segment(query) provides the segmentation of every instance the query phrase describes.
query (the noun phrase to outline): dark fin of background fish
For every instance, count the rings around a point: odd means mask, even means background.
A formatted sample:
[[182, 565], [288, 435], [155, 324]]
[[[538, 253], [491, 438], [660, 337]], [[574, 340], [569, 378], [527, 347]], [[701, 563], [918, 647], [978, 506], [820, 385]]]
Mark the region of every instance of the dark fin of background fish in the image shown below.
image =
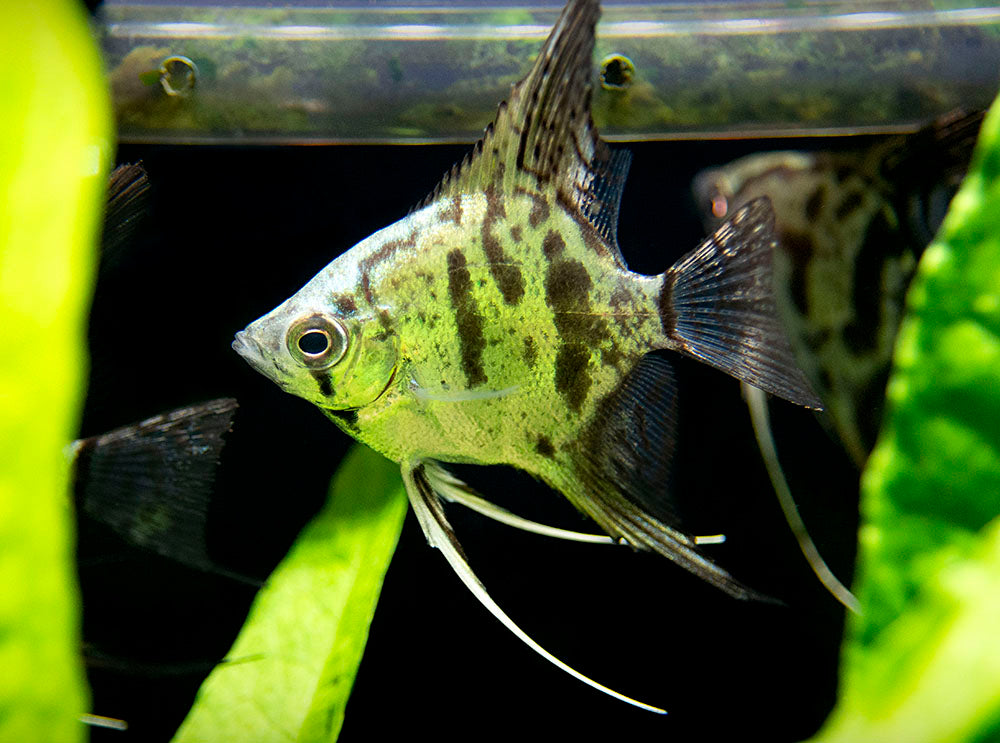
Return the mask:
[[664, 330], [681, 346], [680, 350], [745, 382], [794, 403], [821, 410], [822, 404], [798, 366], [777, 312], [773, 293], [772, 252], [775, 245], [773, 212], [769, 198], [761, 197], [742, 207], [697, 248], [683, 257], [666, 272], [660, 298], [660, 309]]
[[613, 393], [602, 402], [593, 422], [584, 434], [575, 463], [586, 487], [586, 502], [597, 511], [597, 520], [637, 548], [655, 551], [732, 596], [743, 599], [774, 600], [744, 586], [698, 551], [693, 538], [673, 528], [677, 522], [668, 487], [675, 447], [677, 410], [675, 381], [669, 360], [652, 353], [644, 356]]
[[558, 198], [563, 205], [575, 208], [605, 239], [607, 250], [624, 266], [615, 238], [621, 193], [630, 162], [629, 153], [613, 153], [599, 137], [591, 117], [593, 32], [600, 13], [598, 0], [571, 0], [564, 8], [528, 75], [513, 87], [509, 98], [500, 105], [496, 116], [470, 154], [453, 168], [435, 189], [418, 205], [418, 209], [442, 198], [494, 189], [510, 193], [519, 186]]
[[914, 244], [924, 246], [930, 243], [940, 226], [949, 205], [968, 169], [985, 112], [981, 110], [971, 112], [959, 109], [950, 112], [913, 134], [898, 138], [896, 146], [885, 157], [881, 165], [881, 174], [893, 186], [892, 203], [901, 218], [901, 227], [908, 232]]
[[206, 539], [207, 513], [220, 454], [238, 403], [234, 399], [224, 398], [176, 410], [75, 443], [74, 494], [79, 510], [109, 527], [131, 545], [148, 550], [191, 567], [255, 584], [260, 582], [228, 571], [214, 564], [207, 554]]
[[124, 250], [129, 244], [148, 209], [149, 182], [145, 171], [141, 163], [122, 164], [113, 170], [109, 178], [101, 248], [100, 269], [103, 272], [111, 270], [120, 263]]

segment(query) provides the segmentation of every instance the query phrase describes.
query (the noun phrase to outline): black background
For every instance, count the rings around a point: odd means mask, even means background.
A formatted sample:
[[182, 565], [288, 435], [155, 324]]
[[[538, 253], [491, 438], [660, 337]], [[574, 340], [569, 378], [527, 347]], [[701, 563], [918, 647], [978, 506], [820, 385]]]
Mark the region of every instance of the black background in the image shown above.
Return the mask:
[[[737, 382], [704, 366], [676, 358], [681, 403], [680, 442], [673, 484], [694, 533], [725, 532], [730, 540], [710, 553], [741, 581], [784, 602], [778, 605], [735, 601], [659, 557], [619, 549], [573, 544], [527, 535], [451, 506], [449, 514], [473, 566], [501, 606], [537, 641], [576, 669], [626, 694], [669, 709], [666, 718], [640, 711], [593, 691], [536, 656], [493, 619], [461, 585], [409, 515], [374, 620], [340, 740], [373, 741], [402, 731], [440, 741], [558, 737], [586, 740], [642, 734], [673, 740], [753, 736], [770, 741], [803, 740], [818, 728], [833, 704], [844, 611], [813, 577], [784, 522], [759, 457]], [[324, 500], [328, 482], [350, 442], [310, 404], [288, 395], [253, 371], [229, 348], [234, 333], [287, 298], [330, 260], [377, 229], [405, 215], [466, 150], [466, 146], [233, 148], [122, 145], [119, 162], [143, 161], [153, 186], [149, 218], [121, 262], [99, 277], [91, 320], [92, 375], [80, 435], [93, 435], [174, 407], [221, 396], [236, 396], [241, 404], [223, 456], [210, 516], [209, 551], [225, 568], [264, 579]], [[94, 713], [127, 719], [129, 732], [93, 731], [93, 740], [168, 740], [183, 718], [202, 679], [229, 648], [253, 599], [254, 588], [129, 548], [101, 525], [80, 522], [80, 567]], [[687, 188], [695, 171], [756, 149], [816, 145], [802, 141], [638, 143], [622, 207], [619, 241], [633, 270], [658, 274], [703, 237]], [[778, 400], [772, 404], [779, 449], [812, 536], [836, 574], [847, 580], [853, 565], [857, 501], [856, 473], [810, 413]], [[513, 471], [463, 469], [484, 494], [527, 515], [581, 529], [589, 528], [560, 497]]]

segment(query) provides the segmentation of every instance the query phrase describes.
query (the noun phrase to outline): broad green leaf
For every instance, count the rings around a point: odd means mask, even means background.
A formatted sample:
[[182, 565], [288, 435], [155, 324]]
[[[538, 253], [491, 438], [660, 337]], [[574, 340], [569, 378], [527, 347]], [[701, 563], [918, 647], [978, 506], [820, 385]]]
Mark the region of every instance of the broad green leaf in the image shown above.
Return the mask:
[[843, 655], [842, 699], [818, 741], [903, 741], [907, 743], [1000, 740], [1000, 104], [994, 104], [984, 123], [970, 172], [954, 200], [938, 237], [925, 253], [908, 297], [908, 313], [897, 344], [894, 370], [888, 389], [889, 409], [886, 424], [863, 478], [863, 520], [858, 594], [864, 614], [853, 619]]
[[356, 444], [337, 471], [325, 509], [308, 525], [255, 600], [248, 619], [227, 657], [230, 662], [218, 666], [200, 688], [194, 707], [176, 735], [175, 743], [224, 740], [239, 741], [332, 741], [337, 738], [386, 571], [397, 542], [408, 504], [397, 466], [367, 448]]
[[64, 0], [0, 3], [0, 45], [5, 61], [0, 72], [0, 741], [70, 741], [83, 739], [86, 731], [78, 719], [88, 706], [80, 655], [79, 598], [72, 574], [71, 513], [68, 500], [68, 462], [63, 451], [76, 432], [84, 382], [86, 309], [90, 298], [97, 231], [111, 149], [110, 102], [99, 58], [79, 2]]

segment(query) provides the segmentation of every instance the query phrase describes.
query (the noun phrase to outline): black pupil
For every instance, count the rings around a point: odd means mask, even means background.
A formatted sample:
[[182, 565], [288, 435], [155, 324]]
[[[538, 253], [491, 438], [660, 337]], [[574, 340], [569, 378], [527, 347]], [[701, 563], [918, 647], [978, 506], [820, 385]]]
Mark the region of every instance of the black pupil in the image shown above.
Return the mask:
[[308, 330], [298, 339], [298, 348], [305, 354], [312, 356], [318, 355], [324, 353], [328, 348], [330, 344], [328, 336], [324, 332], [317, 330]]

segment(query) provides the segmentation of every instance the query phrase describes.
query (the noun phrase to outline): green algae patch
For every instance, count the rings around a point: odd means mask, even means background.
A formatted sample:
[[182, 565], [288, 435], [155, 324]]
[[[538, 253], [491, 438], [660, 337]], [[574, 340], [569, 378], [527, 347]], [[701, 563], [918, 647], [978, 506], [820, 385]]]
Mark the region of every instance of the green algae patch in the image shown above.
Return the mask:
[[72, 571], [71, 509], [67, 498], [69, 470], [64, 450], [76, 431], [85, 380], [85, 321], [91, 290], [97, 231], [111, 149], [111, 105], [99, 58], [80, 6], [67, 0], [41, 0], [32, 3], [0, 3], [0, 45], [8, 62], [0, 73], [0, 436], [0, 720], [0, 741], [82, 741], [86, 731], [78, 718], [89, 706], [80, 656], [80, 602]]
[[908, 313], [900, 332], [888, 394], [888, 418], [864, 475], [860, 575], [855, 588], [864, 613], [852, 620], [843, 656], [841, 700], [817, 741], [897, 741], [937, 743], [1000, 740], [1000, 477], [1000, 105], [995, 103], [984, 123], [970, 172], [952, 203], [940, 233], [923, 258], [908, 297]]
[[216, 668], [202, 686], [192, 709], [173, 740], [177, 743], [213, 740], [282, 741], [333, 741], [338, 735], [386, 571], [397, 542], [408, 505], [398, 467], [366, 447], [355, 445], [336, 473], [326, 507], [305, 529], [257, 596], [248, 619], [224, 663]]

